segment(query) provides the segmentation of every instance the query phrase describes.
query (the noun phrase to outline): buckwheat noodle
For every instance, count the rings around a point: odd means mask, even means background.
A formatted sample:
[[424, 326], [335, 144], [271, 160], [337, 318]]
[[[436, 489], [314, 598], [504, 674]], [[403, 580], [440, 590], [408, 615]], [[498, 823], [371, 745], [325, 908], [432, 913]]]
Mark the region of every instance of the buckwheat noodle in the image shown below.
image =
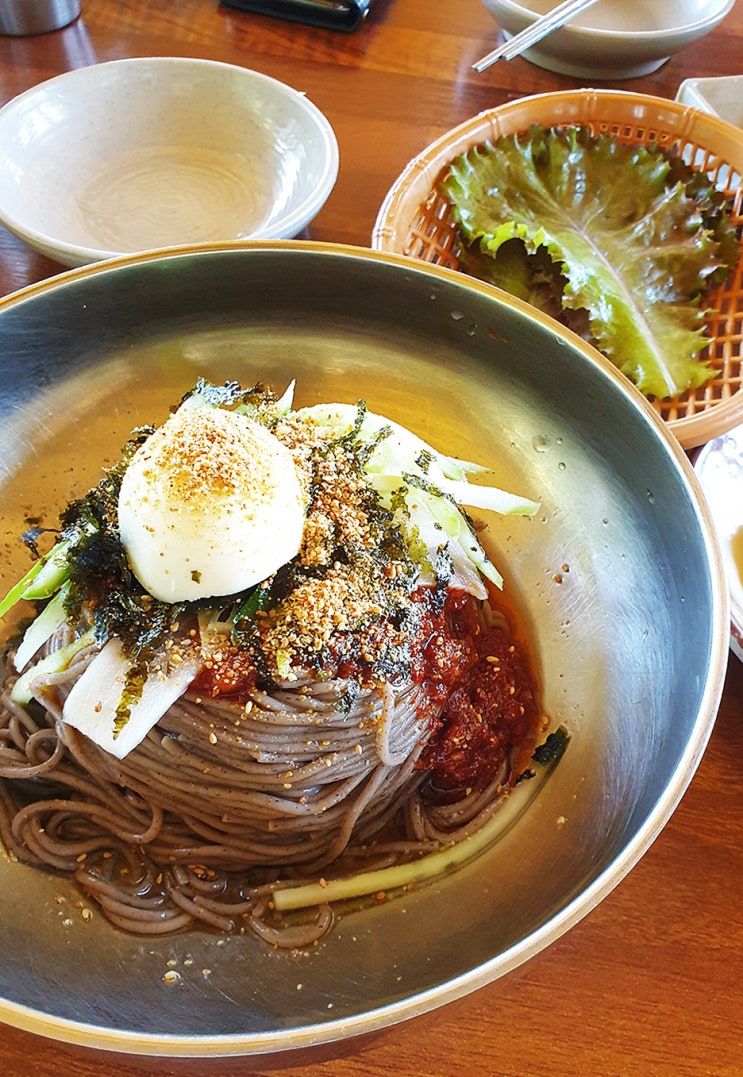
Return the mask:
[[[172, 933], [196, 924], [225, 932], [250, 928], [274, 946], [305, 946], [323, 935], [332, 921], [328, 906], [320, 907], [310, 921], [277, 921], [269, 899], [276, 886], [328, 873], [336, 875], [405, 861], [475, 831], [497, 807], [507, 773], [505, 765], [488, 786], [453, 804], [428, 802], [421, 789], [426, 774], [415, 768], [427, 738], [431, 712], [414, 683], [398, 689], [389, 684], [362, 689], [342, 706], [347, 681], [297, 682], [270, 692], [254, 691], [242, 704], [221, 699], [185, 697], [176, 702], [136, 749], [119, 761], [61, 720], [63, 700], [96, 651], [80, 652], [68, 669], [34, 684], [35, 705], [23, 708], [8, 696], [14, 678], [11, 650], [3, 656], [0, 677], [6, 688], [0, 700], [0, 836], [12, 857], [71, 875], [116, 927], [140, 934]], [[67, 642], [61, 632], [48, 647], [53, 650]]]

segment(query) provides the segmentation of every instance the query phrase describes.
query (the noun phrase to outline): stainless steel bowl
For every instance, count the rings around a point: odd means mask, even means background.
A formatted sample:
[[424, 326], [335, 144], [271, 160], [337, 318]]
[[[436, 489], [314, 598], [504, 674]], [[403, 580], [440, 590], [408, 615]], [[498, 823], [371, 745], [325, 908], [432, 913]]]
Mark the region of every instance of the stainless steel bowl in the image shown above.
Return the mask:
[[[510, 971], [559, 937], [610, 891], [638, 860], [668, 819], [698, 765], [719, 704], [728, 647], [727, 590], [711, 523], [686, 457], [645, 402], [599, 354], [534, 310], [469, 278], [404, 258], [310, 242], [208, 248], [123, 260], [72, 272], [0, 302], [0, 503], [2, 507], [2, 586], [15, 578], [24, 564], [15, 539], [30, 512], [52, 519], [62, 503], [97, 479], [101, 463], [114, 460], [132, 426], [160, 418], [198, 376], [283, 385], [296, 376], [300, 402], [366, 399], [370, 408], [402, 422], [450, 453], [492, 463], [497, 480], [542, 501], [537, 517], [502, 521], [490, 528], [490, 547], [534, 638], [547, 709], [573, 735], [567, 754], [525, 814], [491, 850], [459, 871], [388, 903], [341, 912], [330, 935], [307, 956], [276, 953], [246, 935], [222, 940], [199, 931], [157, 941], [120, 935], [96, 915], [85, 921], [66, 881], [0, 858], [0, 1020], [61, 1039], [114, 1050], [156, 1055], [219, 1055], [276, 1051], [364, 1034], [435, 1008]], [[168, 970], [179, 973], [175, 985], [162, 980]]]

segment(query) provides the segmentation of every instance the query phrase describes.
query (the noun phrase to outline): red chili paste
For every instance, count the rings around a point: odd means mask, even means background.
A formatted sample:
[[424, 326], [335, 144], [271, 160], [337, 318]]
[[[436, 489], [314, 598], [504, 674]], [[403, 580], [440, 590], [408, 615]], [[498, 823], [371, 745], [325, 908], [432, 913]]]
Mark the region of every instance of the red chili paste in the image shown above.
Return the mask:
[[250, 653], [236, 651], [227, 645], [225, 651], [214, 655], [202, 666], [190, 687], [190, 694], [202, 695], [214, 698], [224, 696], [240, 699], [245, 699], [256, 686], [259, 677]]
[[496, 776], [505, 761], [513, 759], [525, 744], [531, 745], [538, 715], [534, 682], [527, 656], [502, 628], [484, 628], [479, 613], [480, 603], [464, 591], [448, 591], [444, 608], [439, 617], [428, 614], [429, 631], [413, 667], [413, 678], [425, 687], [427, 697], [437, 710], [443, 705], [431, 736], [417, 765], [418, 769], [429, 770], [431, 790], [449, 795], [483, 787]]
[[[512, 761], [524, 744], [531, 745], [538, 715], [534, 684], [527, 656], [502, 628], [484, 628], [478, 614], [480, 603], [464, 591], [448, 590], [444, 603], [432, 588], [418, 588], [410, 598], [418, 604], [415, 637], [403, 640], [409, 649], [409, 676], [424, 689], [426, 705], [434, 715], [432, 734], [416, 766], [429, 772], [431, 789], [447, 796], [486, 786], [508, 759]], [[223, 654], [215, 654], [201, 669], [191, 687], [191, 693], [245, 699], [259, 679], [250, 654], [226, 646]], [[370, 670], [361, 657], [360, 635], [341, 633], [327, 653], [323, 676], [352, 677], [365, 684], [370, 678]]]

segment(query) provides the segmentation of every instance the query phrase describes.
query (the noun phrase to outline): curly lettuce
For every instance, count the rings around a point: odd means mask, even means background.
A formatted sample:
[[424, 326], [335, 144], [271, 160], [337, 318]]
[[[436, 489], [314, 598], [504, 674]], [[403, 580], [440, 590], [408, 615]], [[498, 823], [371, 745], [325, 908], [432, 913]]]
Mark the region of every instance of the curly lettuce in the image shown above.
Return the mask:
[[[442, 185], [465, 239], [474, 245], [462, 265], [529, 300], [574, 326], [578, 317], [585, 319], [585, 334], [649, 397], [668, 398], [705, 383], [714, 373], [699, 355], [708, 342], [704, 334], [703, 294], [724, 275], [740, 253], [724, 199], [705, 176], [654, 147], [622, 144], [611, 134], [592, 135], [587, 127], [546, 128], [536, 125], [521, 134], [508, 135], [469, 150], [454, 162]], [[519, 241], [524, 261], [519, 267], [511, 241]], [[482, 253], [495, 260], [491, 273], [483, 269]]]

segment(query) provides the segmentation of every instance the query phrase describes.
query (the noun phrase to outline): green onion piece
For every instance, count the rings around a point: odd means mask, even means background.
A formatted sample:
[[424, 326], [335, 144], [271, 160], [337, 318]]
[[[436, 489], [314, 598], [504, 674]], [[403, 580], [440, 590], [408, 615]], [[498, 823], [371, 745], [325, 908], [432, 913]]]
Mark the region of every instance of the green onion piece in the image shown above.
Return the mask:
[[51, 597], [69, 577], [69, 567], [67, 556], [70, 544], [69, 539], [56, 544], [50, 552], [36, 562], [22, 578], [14, 585], [0, 602], [0, 619], [21, 600], [35, 601]]
[[[397, 890], [436, 877], [461, 866], [478, 855], [505, 835], [517, 821], [540, 790], [563, 754], [569, 739], [567, 732], [562, 727], [547, 738], [557, 738], [551, 742], [554, 746], [546, 763], [531, 772], [531, 780], [519, 781], [492, 817], [476, 834], [408, 863], [336, 879], [289, 888], [275, 890], [272, 895], [273, 905], [280, 912], [310, 907], [381, 892]], [[540, 758], [538, 749], [533, 758], [538, 763]]]
[[22, 704], [28, 704], [33, 696], [31, 685], [38, 676], [56, 673], [65, 670], [78, 652], [95, 641], [94, 632], [92, 628], [69, 644], [53, 652], [31, 667], [18, 679], [11, 692], [11, 699], [15, 702]]
[[28, 586], [24, 589], [22, 597], [27, 600], [35, 601], [51, 597], [69, 577], [69, 563], [67, 557], [70, 544], [69, 539], [57, 544], [42, 560], [40, 569]]
[[65, 603], [71, 588], [71, 583], [68, 579], [62, 586], [55, 596], [48, 602], [41, 612], [28, 627], [16, 652], [14, 662], [16, 669], [20, 671], [63, 623], [66, 618]]
[[0, 617], [2, 617], [22, 599], [24, 598], [24, 593], [26, 589], [40, 572], [43, 564], [43, 560], [37, 560], [29, 570], [7, 593], [0, 603]]
[[233, 618], [233, 623], [238, 624], [241, 620], [248, 619], [253, 619], [258, 611], [265, 609], [270, 600], [268, 592], [265, 588], [255, 587], [238, 609]]

